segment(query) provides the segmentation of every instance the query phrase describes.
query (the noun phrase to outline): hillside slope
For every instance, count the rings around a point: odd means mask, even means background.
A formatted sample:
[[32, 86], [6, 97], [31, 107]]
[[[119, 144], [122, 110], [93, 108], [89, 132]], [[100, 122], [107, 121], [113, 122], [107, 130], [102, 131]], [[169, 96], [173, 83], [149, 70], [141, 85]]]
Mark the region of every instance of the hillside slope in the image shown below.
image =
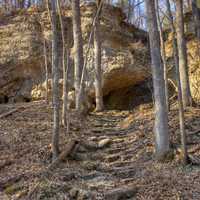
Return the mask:
[[[181, 199], [195, 200], [199, 199], [200, 193], [200, 167], [193, 165], [182, 167], [179, 154], [180, 136], [178, 129], [177, 109], [175, 105], [170, 113], [170, 135], [173, 146], [174, 159], [170, 158], [168, 163], [159, 163], [154, 160], [153, 153], [154, 149], [152, 128], [153, 124], [153, 116], [152, 109], [148, 106], [142, 105], [134, 109], [132, 113], [128, 112], [110, 111], [97, 114], [92, 112], [86, 119], [81, 121], [75, 117], [75, 113], [71, 112], [71, 118], [70, 133], [66, 135], [66, 130], [61, 127], [61, 149], [64, 150], [69, 142], [74, 139], [96, 143], [106, 141], [103, 139], [109, 139], [110, 144], [103, 148], [95, 149], [86, 149], [80, 146], [78, 150], [69, 158], [52, 170], [48, 178], [41, 179], [39, 185], [33, 193], [31, 199], [35, 200], [50, 199], [93, 199], [126, 199], [151, 200], [160, 199], [164, 200]], [[50, 144], [52, 129], [52, 110], [51, 106], [47, 106], [42, 102], [2, 106], [0, 108], [0, 112], [4, 113], [17, 107], [24, 106], [16, 112], [0, 120], [0, 191], [1, 199], [23, 199], [27, 194], [28, 190], [38, 183], [38, 179], [42, 171], [48, 167], [51, 161], [51, 148]], [[197, 108], [186, 111], [186, 124], [188, 139], [188, 146], [191, 157], [198, 161], [200, 154], [200, 144], [199, 129], [200, 112]], [[123, 198], [113, 197], [112, 192], [116, 195], [116, 189], [125, 190], [128, 186], [132, 192], [128, 198], [124, 193]]]

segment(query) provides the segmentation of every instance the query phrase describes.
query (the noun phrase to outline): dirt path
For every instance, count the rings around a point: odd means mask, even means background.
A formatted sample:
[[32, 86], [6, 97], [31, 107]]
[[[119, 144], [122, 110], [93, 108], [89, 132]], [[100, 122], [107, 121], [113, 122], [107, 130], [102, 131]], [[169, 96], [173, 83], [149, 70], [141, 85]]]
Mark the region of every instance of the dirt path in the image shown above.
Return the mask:
[[[53, 171], [51, 177], [43, 180], [36, 192], [31, 199], [50, 199], [54, 200], [75, 199], [109, 199], [116, 200], [113, 196], [104, 196], [110, 192], [127, 187], [134, 189], [134, 193], [116, 199], [143, 199], [147, 200], [162, 199], [200, 199], [200, 170], [199, 166], [192, 166], [182, 167], [179, 162], [179, 156], [175, 151], [175, 158], [167, 163], [157, 163], [153, 157], [153, 134], [152, 130], [153, 124], [152, 110], [149, 108], [137, 108], [132, 113], [128, 112], [110, 111], [97, 114], [93, 113], [82, 121], [76, 118], [75, 114], [71, 113], [72, 117], [70, 134], [66, 136], [66, 130], [61, 127], [61, 149], [64, 149], [68, 141], [73, 138], [99, 143], [107, 139], [111, 144], [101, 149], [89, 150], [81, 147], [73, 159], [69, 159]], [[38, 178], [38, 173], [44, 170], [51, 163], [51, 150], [50, 146], [52, 125], [52, 108], [41, 102], [21, 110], [0, 120], [0, 199], [4, 200], [6, 195], [8, 199], [24, 199], [30, 187], [36, 183]], [[193, 134], [189, 134], [199, 129], [200, 114], [199, 110], [193, 110], [186, 113], [189, 152], [194, 156], [200, 157], [200, 141], [199, 132]], [[177, 148], [180, 143], [180, 139], [178, 129], [177, 110], [173, 110], [170, 114], [170, 132], [172, 144]], [[20, 105], [5, 105], [0, 112], [3, 113]]]

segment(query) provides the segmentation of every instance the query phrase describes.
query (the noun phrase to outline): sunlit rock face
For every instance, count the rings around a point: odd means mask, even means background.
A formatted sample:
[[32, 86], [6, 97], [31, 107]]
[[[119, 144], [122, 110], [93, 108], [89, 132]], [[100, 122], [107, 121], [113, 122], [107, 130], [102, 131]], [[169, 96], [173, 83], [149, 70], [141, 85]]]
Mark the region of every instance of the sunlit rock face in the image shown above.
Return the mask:
[[[190, 85], [191, 93], [193, 98], [195, 102], [200, 103], [200, 71], [199, 52], [199, 44], [198, 40], [195, 35], [195, 26], [192, 14], [191, 12], [186, 12], [184, 18], [185, 16], [185, 36], [187, 44], [187, 48], [188, 68]], [[166, 52], [170, 71], [169, 76], [171, 78], [175, 85], [176, 85], [176, 80], [175, 69], [173, 59], [172, 33], [169, 33], [165, 44], [166, 46]]]
[[0, 22], [0, 86], [0, 97], [6, 96], [11, 101], [23, 100], [23, 97], [30, 98], [30, 92], [33, 84], [40, 80], [42, 75], [42, 67], [43, 67], [41, 62], [42, 58], [42, 44], [41, 40], [42, 36], [41, 27], [34, 16], [30, 17], [25, 15], [14, 15], [12, 16], [4, 17]]
[[[38, 95], [37, 88], [44, 86], [45, 69], [44, 65], [43, 46], [44, 38], [47, 42], [47, 48], [49, 73], [51, 73], [51, 26], [49, 22], [48, 13], [37, 8], [31, 8], [27, 11], [13, 13], [7, 16], [2, 16], [0, 23], [0, 96], [3, 100], [5, 96], [10, 101], [23, 101], [23, 99], [39, 98], [43, 98], [43, 95]], [[105, 96], [116, 90], [133, 86], [143, 81], [150, 76], [150, 61], [147, 40], [147, 36], [146, 32], [138, 29], [126, 22], [126, 18], [120, 8], [115, 7], [108, 5], [104, 5], [101, 15], [100, 35], [102, 40], [102, 58], [103, 80], [103, 92]], [[81, 14], [84, 48], [84, 52], [86, 50], [92, 22], [95, 12], [95, 3], [88, 3], [81, 5]], [[63, 10], [65, 30], [67, 32], [66, 37], [70, 42], [72, 64], [70, 70], [70, 87], [73, 88], [73, 60], [74, 52], [73, 45], [72, 22], [71, 10], [68, 7]], [[93, 45], [89, 54], [87, 81], [92, 80], [94, 72], [93, 51]], [[59, 60], [60, 78], [62, 78], [62, 43], [60, 38], [59, 47]], [[94, 90], [91, 86], [90, 93], [94, 97]], [[32, 95], [36, 93], [38, 97]], [[32, 89], [35, 91], [31, 93]]]
[[[134, 26], [129, 24], [125, 22], [126, 18], [124, 14], [120, 8], [114, 7], [107, 4], [102, 11], [100, 33], [102, 41], [102, 57], [103, 79], [103, 91], [104, 95], [108, 95], [111, 92], [119, 89], [124, 88], [135, 85], [143, 81], [150, 76], [150, 61], [148, 48], [147, 41], [147, 33], [134, 27]], [[82, 8], [83, 13], [82, 18], [82, 24], [84, 40], [87, 41], [88, 35], [91, 25], [91, 20], [94, 15], [94, 4], [88, 4], [87, 6]]]

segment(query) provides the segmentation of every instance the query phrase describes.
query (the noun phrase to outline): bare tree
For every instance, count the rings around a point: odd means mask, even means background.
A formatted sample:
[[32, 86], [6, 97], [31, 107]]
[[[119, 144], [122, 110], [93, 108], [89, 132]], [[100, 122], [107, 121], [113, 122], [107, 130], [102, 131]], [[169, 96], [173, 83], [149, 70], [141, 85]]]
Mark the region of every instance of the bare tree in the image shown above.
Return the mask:
[[197, 0], [192, 0], [192, 11], [194, 19], [195, 24], [195, 28], [196, 34], [198, 38], [199, 41], [200, 39], [200, 8], [198, 7]]
[[80, 86], [78, 96], [79, 94], [78, 101], [79, 101], [78, 104], [80, 106], [78, 110], [79, 110], [79, 114], [84, 113], [88, 111], [87, 105], [87, 98], [84, 92], [85, 81], [86, 75], [86, 69], [88, 61], [88, 54], [89, 54], [92, 42], [92, 37], [94, 32], [95, 26], [96, 21], [100, 14], [101, 8], [103, 1], [100, 1], [100, 3], [98, 7], [97, 11], [92, 21], [92, 24], [90, 32], [89, 37], [85, 54], [85, 58], [84, 63], [82, 70], [81, 77]]
[[[100, 18], [99, 14], [96, 18], [94, 30], [94, 53], [95, 59], [94, 57], [95, 63], [94, 62], [95, 68], [95, 85], [96, 103], [96, 111], [102, 111], [104, 106], [103, 103], [103, 99], [102, 82], [102, 77], [101, 60], [101, 40], [99, 32]], [[102, 9], [100, 8], [98, 8], [100, 5], [102, 8], [102, 3], [101, 5], [100, 2], [102, 0], [98, 0], [97, 5], [97, 10], [98, 9]]]
[[48, 69], [48, 64], [47, 51], [47, 47], [46, 40], [44, 37], [44, 46], [43, 44], [44, 48], [43, 46], [44, 50], [44, 55], [45, 69], [45, 93], [46, 91], [45, 96], [45, 100], [48, 105], [48, 80], [49, 76]]
[[163, 66], [162, 64], [161, 57], [160, 49], [159, 36], [157, 21], [156, 16], [155, 6], [155, 2], [151, 0], [146, 0], [146, 10], [148, 27], [151, 52], [151, 63], [153, 79], [154, 94], [155, 104], [155, 123], [154, 127], [155, 135], [156, 151], [156, 155], [158, 159], [163, 159], [165, 155], [169, 152], [169, 144], [168, 123], [167, 110], [165, 94]]
[[181, 0], [176, 0], [176, 17], [177, 31], [176, 29], [177, 35], [178, 52], [179, 58], [179, 65], [180, 77], [182, 93], [183, 104], [184, 108], [192, 104], [192, 100], [189, 82], [188, 66], [187, 55], [186, 43], [185, 39], [184, 30], [183, 9], [183, 1]]
[[180, 78], [179, 65], [178, 50], [176, 36], [175, 25], [174, 27], [173, 17], [169, 0], [166, 0], [167, 14], [169, 21], [172, 33], [173, 51], [174, 60], [176, 71], [176, 75], [178, 87], [178, 94], [179, 112], [179, 120], [181, 137], [182, 149], [182, 155], [183, 163], [186, 164], [187, 164], [188, 159], [186, 141], [185, 125], [184, 120], [185, 122], [183, 102], [182, 96], [181, 83]]
[[57, 157], [59, 153], [59, 120], [60, 122], [59, 115], [59, 110], [60, 106], [59, 97], [59, 81], [58, 56], [58, 26], [57, 22], [58, 16], [57, 9], [57, 5], [55, 0], [51, 0], [51, 9], [52, 29], [52, 65], [53, 85], [53, 126], [52, 143], [53, 159], [54, 161]]
[[75, 55], [74, 59], [75, 61], [75, 73], [74, 77], [75, 91], [76, 105], [76, 109], [80, 111], [81, 107], [82, 97], [82, 92], [80, 92], [81, 73], [83, 68], [84, 61], [83, 54], [83, 47], [82, 34], [81, 25], [80, 6], [80, 0], [73, 0], [71, 3], [72, 8], [72, 12], [73, 30], [74, 43]]
[[65, 33], [65, 28], [64, 25], [61, 10], [60, 4], [59, 0], [57, 0], [58, 13], [60, 22], [61, 30], [62, 39], [63, 53], [63, 58], [62, 62], [63, 68], [63, 97], [62, 114], [62, 122], [65, 127], [67, 127], [67, 108], [68, 94], [69, 90], [68, 83], [68, 78], [69, 60], [69, 45], [67, 41], [65, 39], [65, 34], [67, 35], [67, 33]]
[[159, 1], [157, 0], [155, 0], [156, 8], [157, 20], [159, 33], [160, 39], [161, 54], [163, 63], [164, 73], [165, 89], [165, 94], [167, 106], [167, 110], [169, 111], [169, 99], [168, 88], [168, 84], [167, 67], [166, 56], [165, 47], [164, 36], [163, 32], [162, 23], [160, 18], [159, 9]]

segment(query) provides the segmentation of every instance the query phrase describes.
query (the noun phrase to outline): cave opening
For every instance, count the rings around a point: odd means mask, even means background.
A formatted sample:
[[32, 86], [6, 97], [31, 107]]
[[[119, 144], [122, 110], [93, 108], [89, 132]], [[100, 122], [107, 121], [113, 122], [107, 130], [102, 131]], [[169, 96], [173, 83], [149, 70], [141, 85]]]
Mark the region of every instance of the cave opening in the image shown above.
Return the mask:
[[142, 104], [148, 104], [151, 106], [153, 105], [152, 92], [152, 85], [149, 81], [145, 81], [141, 83], [136, 85], [123, 88], [113, 91], [111, 91], [108, 95], [104, 96], [104, 100], [105, 108], [109, 110], [131, 110], [138, 106]]
[[9, 102], [9, 97], [6, 95], [1, 95], [0, 98], [0, 104], [5, 104]]

